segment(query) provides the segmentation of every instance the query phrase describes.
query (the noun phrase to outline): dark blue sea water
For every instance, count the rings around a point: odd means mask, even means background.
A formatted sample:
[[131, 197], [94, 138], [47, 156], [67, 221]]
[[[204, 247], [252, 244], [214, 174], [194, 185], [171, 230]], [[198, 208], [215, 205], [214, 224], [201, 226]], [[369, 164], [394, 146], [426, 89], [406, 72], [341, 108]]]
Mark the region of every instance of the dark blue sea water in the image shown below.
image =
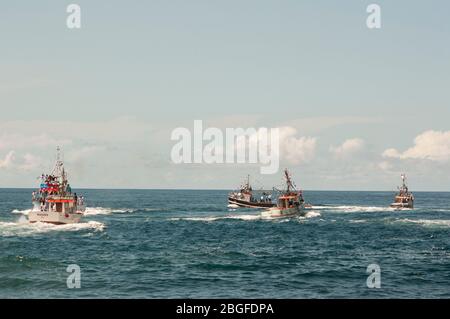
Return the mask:
[[[231, 211], [227, 208], [226, 191], [106, 190], [83, 190], [89, 207], [82, 224], [61, 226], [30, 224], [26, 222], [26, 209], [30, 208], [30, 190], [16, 189], [1, 189], [0, 194], [0, 297], [17, 298], [218, 298], [450, 298], [450, 193], [416, 193], [416, 209], [409, 211], [394, 211], [387, 208], [394, 195], [388, 192], [305, 192], [305, 198], [315, 206], [305, 217], [276, 220], [263, 220], [258, 217], [258, 210]], [[381, 267], [381, 289], [370, 289], [366, 287], [367, 266], [374, 263]], [[69, 274], [65, 270], [72, 263], [81, 267], [81, 289], [67, 289], [66, 280]]]

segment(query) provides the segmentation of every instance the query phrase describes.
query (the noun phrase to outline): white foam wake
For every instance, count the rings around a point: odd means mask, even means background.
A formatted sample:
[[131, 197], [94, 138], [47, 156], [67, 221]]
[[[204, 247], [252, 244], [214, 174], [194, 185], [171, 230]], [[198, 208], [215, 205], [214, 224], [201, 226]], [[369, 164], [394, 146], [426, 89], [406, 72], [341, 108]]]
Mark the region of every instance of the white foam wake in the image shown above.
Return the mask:
[[386, 212], [395, 211], [395, 209], [387, 206], [386, 207], [376, 206], [357, 206], [345, 205], [342, 205], [338, 206], [312, 206], [312, 209], [316, 210], [327, 211], [340, 212], [347, 213], [368, 212]]
[[256, 220], [261, 219], [261, 215], [230, 215], [226, 216], [217, 216], [197, 217], [178, 217], [168, 219], [176, 221], [180, 220], [195, 221], [201, 221], [208, 222], [227, 219], [231, 219], [250, 220]]
[[419, 224], [425, 226], [443, 226], [450, 227], [450, 220], [438, 220], [418, 219], [417, 220], [411, 219], [400, 219], [396, 221], [398, 222], [409, 223]]
[[10, 213], [17, 214], [28, 215], [29, 213], [32, 209], [28, 209], [22, 210], [15, 209]]
[[103, 231], [106, 226], [102, 223], [95, 221], [84, 222], [72, 224], [59, 225], [55, 225], [51, 224], [38, 222], [34, 223], [29, 223], [27, 219], [24, 217], [17, 222], [0, 222], [0, 236], [25, 236], [56, 231], [77, 231], [89, 229], [96, 231]]
[[[289, 217], [285, 218], [273, 217], [264, 217], [259, 214], [251, 214], [243, 215], [238, 215], [216, 216], [194, 217], [178, 217], [168, 219], [176, 221], [180, 220], [197, 221], [210, 222], [220, 220], [224, 220], [229, 219], [249, 221], [260, 220], [275, 220], [288, 219]], [[301, 219], [312, 218], [317, 217], [321, 215], [320, 212], [310, 211], [303, 216], [297, 217]]]
[[432, 208], [430, 209], [436, 212], [450, 212], [450, 209], [432, 209]]
[[304, 218], [312, 218], [321, 216], [321, 213], [317, 211], [309, 211], [305, 214]]
[[133, 212], [133, 210], [121, 209], [117, 209], [98, 207], [87, 207], [84, 213], [85, 216], [105, 215], [107, 215], [115, 213], [129, 213]]

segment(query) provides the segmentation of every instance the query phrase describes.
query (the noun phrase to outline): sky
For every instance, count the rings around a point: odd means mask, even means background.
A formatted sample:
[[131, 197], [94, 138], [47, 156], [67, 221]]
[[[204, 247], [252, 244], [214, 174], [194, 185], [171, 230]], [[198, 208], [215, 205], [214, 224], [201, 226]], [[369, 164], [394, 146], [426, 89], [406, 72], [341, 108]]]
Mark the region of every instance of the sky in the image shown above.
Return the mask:
[[[400, 173], [407, 173], [411, 190], [450, 191], [450, 20], [450, 3], [444, 0], [424, 1], [349, 1], [252, 0], [80, 1], [43, 0], [32, 2], [19, 0], [0, 4], [0, 187], [37, 187], [36, 177], [52, 168], [56, 146], [61, 146], [73, 188], [156, 188], [231, 189], [237, 187], [247, 174], [251, 174], [256, 187], [269, 188], [282, 182], [282, 168], [289, 168], [298, 187], [308, 190], [394, 190], [400, 182]], [[280, 173], [261, 176], [258, 164], [173, 164], [170, 156], [172, 147], [171, 132], [178, 127], [193, 128], [194, 120], [202, 120], [205, 127], [256, 127], [280, 128], [282, 135]], [[67, 29], [66, 6], [75, 2], [81, 7], [81, 29]], [[381, 29], [368, 29], [366, 6], [376, 2], [381, 8]]]

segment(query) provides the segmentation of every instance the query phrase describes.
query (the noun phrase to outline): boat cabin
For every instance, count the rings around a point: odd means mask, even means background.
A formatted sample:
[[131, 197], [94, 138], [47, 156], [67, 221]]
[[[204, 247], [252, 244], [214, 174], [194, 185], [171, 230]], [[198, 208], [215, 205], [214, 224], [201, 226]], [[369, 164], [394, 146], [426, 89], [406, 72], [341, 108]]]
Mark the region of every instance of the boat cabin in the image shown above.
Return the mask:
[[70, 213], [74, 211], [76, 207], [75, 201], [73, 198], [67, 197], [53, 197], [47, 199], [47, 203], [49, 203], [49, 210], [64, 213]]
[[283, 195], [278, 198], [278, 202], [277, 206], [280, 208], [291, 208], [299, 205], [298, 195]]

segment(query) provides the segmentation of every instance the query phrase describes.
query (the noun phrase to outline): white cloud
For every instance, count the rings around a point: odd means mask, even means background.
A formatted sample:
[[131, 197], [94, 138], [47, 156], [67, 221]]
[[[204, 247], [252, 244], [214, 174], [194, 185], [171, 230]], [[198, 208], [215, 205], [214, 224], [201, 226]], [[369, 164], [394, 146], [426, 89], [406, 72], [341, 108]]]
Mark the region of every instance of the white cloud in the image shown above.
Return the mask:
[[0, 168], [4, 168], [6, 169], [12, 167], [14, 163], [15, 157], [15, 153], [14, 151], [10, 151], [5, 157], [2, 161], [2, 159], [0, 159]]
[[346, 157], [346, 156], [354, 154], [360, 151], [364, 148], [365, 144], [364, 140], [359, 138], [351, 138], [353, 139], [348, 139], [341, 144], [341, 145], [337, 147], [331, 146], [330, 148], [330, 152], [331, 152], [337, 157]]
[[280, 149], [281, 157], [287, 161], [288, 163], [296, 165], [309, 162], [313, 159], [315, 155], [317, 139], [314, 137], [296, 137], [297, 133], [297, 129], [290, 127], [279, 127], [280, 143]]
[[[297, 137], [297, 130], [293, 127], [284, 126], [286, 127], [278, 127], [279, 141], [279, 150], [273, 150], [273, 152], [277, 153], [280, 159], [286, 161], [290, 164], [296, 165], [309, 162], [314, 158], [316, 147], [316, 143], [317, 139], [313, 137], [302, 137], [304, 136]], [[259, 143], [263, 142], [258, 134], [258, 129], [255, 133], [248, 136], [248, 141], [252, 148], [256, 149]], [[236, 149], [246, 149], [248, 146], [246, 140], [237, 140]], [[223, 150], [219, 149], [219, 153], [222, 154]], [[271, 147], [269, 140], [269, 146]]]
[[16, 151], [13, 150], [8, 152], [4, 159], [0, 159], [0, 168], [9, 169], [13, 169], [16, 171], [29, 171], [34, 169], [42, 165], [42, 159], [39, 157], [29, 153], [27, 153], [20, 159], [22, 160], [17, 160]]
[[382, 155], [385, 158], [397, 158], [401, 157], [401, 153], [397, 150], [393, 148], [389, 148], [384, 151]]
[[440, 162], [445, 162], [450, 160], [450, 131], [437, 131], [429, 130], [417, 136], [414, 141], [414, 146], [402, 152], [392, 148], [385, 150], [382, 155], [386, 158], [411, 159], [423, 159]]
[[18, 134], [5, 134], [0, 137], [0, 149], [11, 149], [9, 148], [19, 149], [40, 148], [55, 147], [58, 145], [67, 145], [71, 143], [71, 140], [67, 139], [57, 139], [47, 134], [41, 133], [43, 134], [29, 136]]

